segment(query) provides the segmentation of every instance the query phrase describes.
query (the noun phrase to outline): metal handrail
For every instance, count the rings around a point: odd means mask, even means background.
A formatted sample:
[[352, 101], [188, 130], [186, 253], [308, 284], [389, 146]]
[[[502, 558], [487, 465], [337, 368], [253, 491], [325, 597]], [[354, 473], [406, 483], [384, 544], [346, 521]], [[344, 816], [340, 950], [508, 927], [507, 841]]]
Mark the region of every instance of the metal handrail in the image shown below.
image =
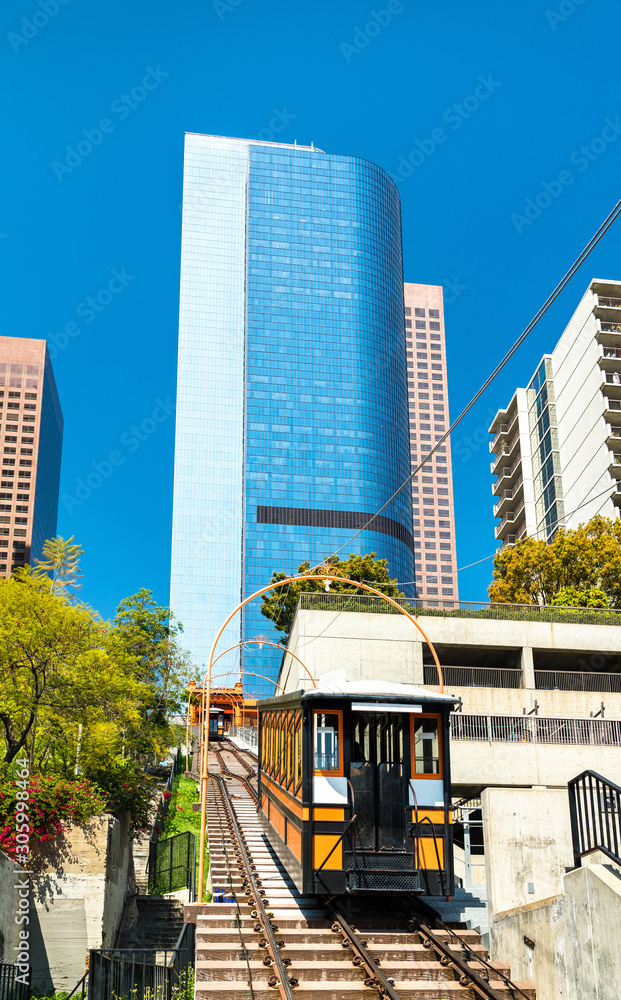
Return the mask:
[[586, 770], [568, 783], [569, 806], [575, 867], [580, 867], [582, 858], [597, 849], [621, 866], [621, 787], [593, 770]]

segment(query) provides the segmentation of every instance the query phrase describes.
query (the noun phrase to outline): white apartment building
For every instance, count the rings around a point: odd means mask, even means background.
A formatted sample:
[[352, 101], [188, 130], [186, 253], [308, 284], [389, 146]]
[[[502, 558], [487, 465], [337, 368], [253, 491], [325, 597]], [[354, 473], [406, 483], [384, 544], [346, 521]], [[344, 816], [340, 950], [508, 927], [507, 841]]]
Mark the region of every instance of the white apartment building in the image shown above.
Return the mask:
[[598, 513], [611, 518], [619, 517], [621, 466], [621, 281], [593, 280], [552, 353], [544, 356], [527, 389], [518, 388], [507, 407], [497, 413], [490, 427], [491, 441], [494, 512], [500, 520], [495, 535], [506, 547], [526, 534], [549, 541], [559, 527], [575, 528]]

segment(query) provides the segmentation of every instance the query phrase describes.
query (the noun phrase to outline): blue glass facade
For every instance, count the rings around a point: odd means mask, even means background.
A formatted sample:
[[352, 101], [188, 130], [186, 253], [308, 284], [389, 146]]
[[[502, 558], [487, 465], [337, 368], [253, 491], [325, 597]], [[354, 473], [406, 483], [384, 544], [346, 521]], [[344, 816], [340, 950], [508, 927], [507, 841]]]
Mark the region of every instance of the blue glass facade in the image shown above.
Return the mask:
[[[349, 540], [365, 518], [380, 508], [410, 473], [400, 208], [396, 186], [381, 168], [358, 158], [329, 155], [317, 149], [190, 135], [186, 143], [171, 605], [185, 626], [186, 641], [199, 667], [206, 662], [215, 632], [237, 602], [269, 582], [273, 570], [295, 572], [304, 559], [316, 564]], [[414, 580], [411, 493], [405, 488], [374, 526], [347, 545], [341, 556], [372, 551], [388, 560], [393, 577]], [[261, 633], [277, 641], [279, 635], [261, 614], [258, 599], [231, 628], [218, 649]], [[244, 668], [274, 676], [280, 661], [278, 650], [253, 648], [243, 654]], [[232, 669], [239, 660], [233, 654], [219, 662]], [[255, 682], [259, 695], [269, 686]]]

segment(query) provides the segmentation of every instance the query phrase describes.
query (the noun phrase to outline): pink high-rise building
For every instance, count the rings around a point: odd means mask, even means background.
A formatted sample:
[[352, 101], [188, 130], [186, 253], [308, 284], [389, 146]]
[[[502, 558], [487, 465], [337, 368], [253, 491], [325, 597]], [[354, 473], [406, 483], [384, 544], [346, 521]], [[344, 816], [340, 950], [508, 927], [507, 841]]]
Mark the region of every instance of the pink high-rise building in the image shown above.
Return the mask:
[[0, 440], [2, 444], [2, 461], [0, 485], [0, 576], [10, 577], [12, 570], [27, 563], [34, 565], [36, 558], [41, 558], [43, 543], [56, 534], [63, 421], [49, 354], [45, 340], [0, 336]]
[[[448, 393], [442, 286], [406, 283], [404, 287], [407, 354], [411, 460], [413, 470], [440, 439], [449, 425]], [[454, 515], [450, 442], [447, 440], [412, 481], [413, 505], [413, 529], [416, 565], [416, 597], [431, 601], [449, 601], [458, 599]]]

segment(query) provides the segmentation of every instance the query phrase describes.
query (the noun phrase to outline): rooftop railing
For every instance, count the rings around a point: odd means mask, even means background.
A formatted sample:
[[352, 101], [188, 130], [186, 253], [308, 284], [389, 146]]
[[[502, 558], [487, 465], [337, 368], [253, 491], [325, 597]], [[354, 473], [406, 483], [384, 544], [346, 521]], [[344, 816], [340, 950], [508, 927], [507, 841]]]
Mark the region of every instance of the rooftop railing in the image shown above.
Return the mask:
[[[543, 605], [523, 605], [461, 601], [446, 599], [414, 599], [402, 598], [394, 600], [411, 614], [418, 616], [477, 619], [534, 621], [542, 623], [612, 625], [621, 626], [621, 610], [613, 609], [562, 607]], [[302, 610], [318, 610], [339, 613], [348, 612], [359, 613], [400, 614], [398, 610], [379, 597], [368, 595], [317, 592], [300, 594], [298, 607]]]
[[621, 747], [621, 721], [584, 718], [556, 718], [532, 716], [477, 715], [473, 714], [451, 713], [451, 739], [462, 741], [529, 743], [549, 745], [580, 745]]

